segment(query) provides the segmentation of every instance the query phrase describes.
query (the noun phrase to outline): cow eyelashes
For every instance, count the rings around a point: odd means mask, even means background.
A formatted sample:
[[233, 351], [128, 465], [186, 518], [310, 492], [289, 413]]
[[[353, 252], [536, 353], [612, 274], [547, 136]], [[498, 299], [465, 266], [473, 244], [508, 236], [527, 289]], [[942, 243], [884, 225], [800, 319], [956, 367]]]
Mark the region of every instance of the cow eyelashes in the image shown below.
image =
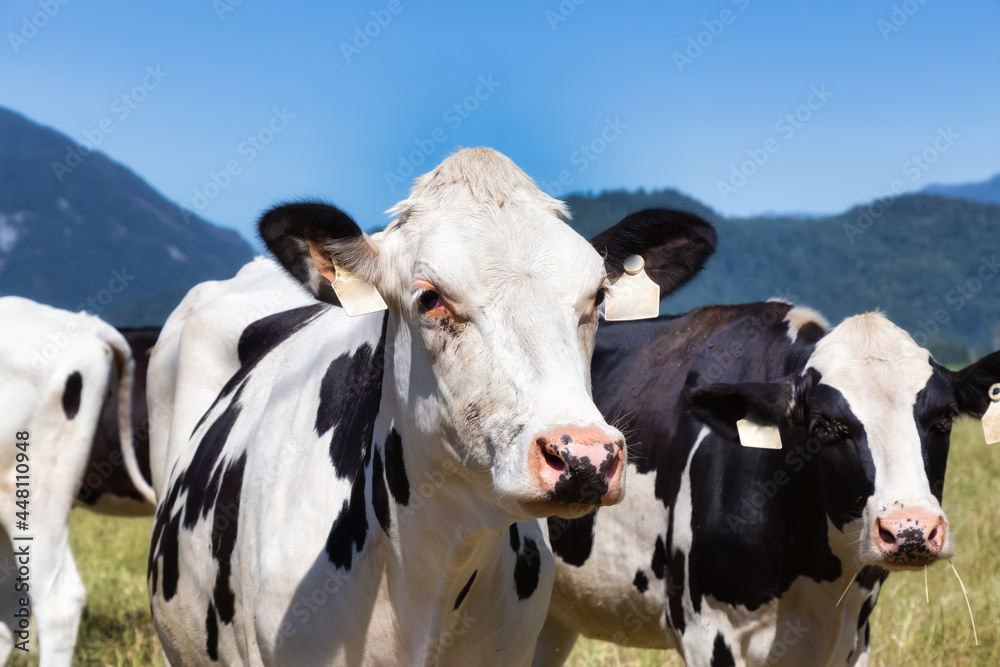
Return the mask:
[[825, 444], [830, 443], [844, 439], [849, 435], [849, 430], [847, 426], [839, 422], [822, 417], [818, 417], [814, 422], [812, 429], [812, 433], [821, 443]]
[[949, 434], [952, 430], [953, 422], [952, 418], [948, 416], [935, 423], [932, 427], [933, 430], [942, 434]]

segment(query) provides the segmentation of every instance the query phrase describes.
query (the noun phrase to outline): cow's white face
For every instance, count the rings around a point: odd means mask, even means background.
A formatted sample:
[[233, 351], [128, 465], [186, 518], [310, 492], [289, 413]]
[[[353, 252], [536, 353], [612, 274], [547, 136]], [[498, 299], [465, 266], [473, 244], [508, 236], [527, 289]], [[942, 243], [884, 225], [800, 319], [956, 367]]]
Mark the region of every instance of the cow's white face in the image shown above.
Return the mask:
[[919, 567], [953, 555], [954, 550], [945, 513], [940, 504], [952, 420], [959, 412], [945, 375], [935, 375], [935, 366], [926, 350], [919, 347], [907, 333], [877, 313], [848, 318], [818, 342], [807, 366], [818, 380], [808, 401], [810, 436], [820, 441], [824, 491], [828, 516], [856, 549], [858, 562], [894, 568]]
[[[620, 473], [625, 456], [622, 433], [606, 424], [590, 397], [589, 367], [598, 317], [597, 307], [607, 283], [603, 261], [592, 246], [566, 226], [540, 198], [519, 195], [499, 209], [467, 199], [453, 209], [415, 204], [404, 223], [391, 226], [378, 242], [381, 274], [393, 276], [393, 284], [379, 283], [398, 322], [395, 342], [397, 382], [400, 400], [415, 410], [416, 426], [428, 440], [446, 444], [440, 451], [460, 461], [467, 475], [492, 477], [487, 484], [476, 484], [498, 501], [611, 504], [621, 497]], [[558, 441], [567, 434], [572, 442], [558, 444], [571, 456], [586, 457], [605, 472], [587, 475], [581, 481], [588, 493], [561, 494], [552, 483], [562, 475], [545, 461], [538, 439]]]
[[[398, 216], [385, 231], [368, 238], [339, 210], [318, 205], [290, 205], [268, 213], [261, 221], [261, 234], [281, 262], [320, 298], [338, 304], [328, 287], [338, 265], [376, 286], [394, 316], [386, 348], [393, 350], [389, 365], [398, 403], [424, 459], [439, 463], [454, 462], [480, 495], [518, 517], [580, 514], [599, 504], [613, 504], [622, 497], [625, 454], [623, 434], [605, 422], [591, 399], [589, 369], [598, 318], [597, 307], [609, 283], [607, 272], [619, 272], [625, 254], [642, 253], [648, 265], [662, 266], [661, 287], [665, 295], [694, 275], [714, 247], [714, 234], [703, 220], [676, 226], [654, 210], [631, 216], [597, 238], [606, 258], [559, 219], [568, 216], [562, 203], [547, 196], [507, 158], [487, 148], [460, 151], [417, 182], [409, 198], [392, 209]], [[687, 247], [691, 256], [680, 258], [679, 247]]]

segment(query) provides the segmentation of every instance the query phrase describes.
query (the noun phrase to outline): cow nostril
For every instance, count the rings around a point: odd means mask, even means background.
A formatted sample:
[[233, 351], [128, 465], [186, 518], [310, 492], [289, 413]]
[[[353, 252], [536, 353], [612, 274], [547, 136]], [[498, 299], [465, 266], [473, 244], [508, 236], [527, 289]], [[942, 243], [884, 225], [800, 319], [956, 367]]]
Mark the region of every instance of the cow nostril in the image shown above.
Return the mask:
[[895, 537], [890, 531], [885, 530], [880, 524], [878, 530], [880, 538], [886, 543], [889, 544], [895, 544]]
[[933, 541], [936, 537], [938, 532], [938, 528], [936, 525], [935, 527], [930, 533], [927, 538], [928, 543], [929, 542], [933, 542]]
[[620, 454], [615, 454], [610, 464], [607, 469], [606, 474], [606, 478], [611, 479], [615, 474], [620, 463]]
[[562, 471], [566, 469], [566, 463], [559, 457], [555, 454], [551, 452], [548, 444], [543, 438], [539, 438], [536, 442], [540, 448], [544, 459], [551, 468], [557, 471]]

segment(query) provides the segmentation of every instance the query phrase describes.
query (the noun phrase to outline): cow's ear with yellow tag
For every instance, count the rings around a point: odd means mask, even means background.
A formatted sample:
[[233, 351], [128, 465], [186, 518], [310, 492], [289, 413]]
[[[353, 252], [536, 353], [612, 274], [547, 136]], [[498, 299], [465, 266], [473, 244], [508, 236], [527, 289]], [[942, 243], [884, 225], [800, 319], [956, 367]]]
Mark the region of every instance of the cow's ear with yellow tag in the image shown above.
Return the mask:
[[753, 422], [747, 419], [740, 419], [736, 423], [739, 439], [742, 446], [747, 447], [781, 450], [782, 446], [779, 429], [774, 426], [764, 426]]
[[987, 445], [1000, 443], [1000, 382], [991, 386], [988, 393], [991, 402], [981, 420]]
[[341, 305], [348, 316], [358, 316], [388, 309], [387, 305], [375, 287], [359, 278], [341, 266], [334, 265], [335, 279], [331, 281], [331, 285]]
[[609, 320], [627, 320], [657, 317], [659, 301], [679, 289], [701, 271], [705, 262], [715, 251], [717, 237], [714, 227], [708, 222], [690, 213], [666, 209], [650, 208], [629, 214], [619, 222], [591, 239], [591, 245], [604, 260], [605, 272], [612, 285], [606, 292], [605, 318]]
[[612, 284], [606, 295], [605, 306], [605, 320], [618, 321], [654, 318], [659, 314], [660, 287], [648, 277], [644, 269], [644, 259], [639, 255], [629, 255], [623, 263], [624, 270], [616, 282]]

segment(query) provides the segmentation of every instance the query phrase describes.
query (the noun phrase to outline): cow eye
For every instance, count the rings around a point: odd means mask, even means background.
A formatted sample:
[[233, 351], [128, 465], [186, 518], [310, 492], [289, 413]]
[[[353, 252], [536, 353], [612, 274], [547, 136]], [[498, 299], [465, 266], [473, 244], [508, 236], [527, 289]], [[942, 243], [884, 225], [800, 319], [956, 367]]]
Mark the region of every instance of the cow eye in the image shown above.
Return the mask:
[[812, 434], [816, 438], [823, 444], [831, 443], [845, 438], [848, 434], [848, 430], [846, 426], [836, 421], [820, 417], [815, 420], [812, 430]]
[[605, 288], [601, 287], [603, 288], [598, 289], [595, 296], [594, 303], [595, 307], [600, 306], [604, 302], [605, 296]]
[[939, 433], [947, 435], [951, 433], [953, 425], [953, 421], [951, 417], [946, 417], [933, 425], [933, 430]]
[[436, 308], [442, 304], [442, 300], [439, 294], [432, 290], [424, 290], [417, 299], [419, 307], [422, 313], [425, 313]]

